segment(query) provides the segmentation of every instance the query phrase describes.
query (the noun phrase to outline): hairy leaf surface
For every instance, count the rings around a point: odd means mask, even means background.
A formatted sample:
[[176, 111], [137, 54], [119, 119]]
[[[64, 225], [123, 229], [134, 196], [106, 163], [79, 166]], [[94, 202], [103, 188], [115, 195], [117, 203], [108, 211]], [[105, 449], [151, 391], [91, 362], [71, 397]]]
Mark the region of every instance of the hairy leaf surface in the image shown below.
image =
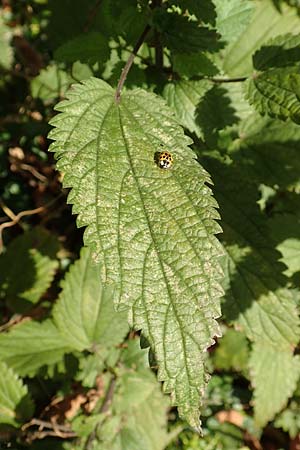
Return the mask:
[[100, 281], [103, 268], [100, 264], [96, 265], [92, 260], [91, 254], [88, 248], [84, 248], [81, 252], [81, 257], [72, 267], [65, 279], [62, 286], [63, 290], [56, 304], [53, 314], [54, 320], [58, 327], [65, 341], [71, 348], [79, 350], [88, 349], [95, 345], [112, 346], [119, 344], [128, 332], [127, 318], [127, 314], [123, 312], [116, 313], [114, 309], [113, 298], [113, 290], [112, 285], [102, 285]]
[[[78, 214], [78, 225], [88, 225], [85, 234], [85, 243], [93, 247], [96, 258], [103, 259], [102, 280], [114, 284], [116, 305], [120, 309], [131, 309], [131, 320], [136, 328], [142, 329], [155, 352], [159, 367], [159, 379], [165, 381], [165, 390], [172, 392], [174, 404], [179, 405], [181, 413], [196, 427], [198, 423], [199, 392], [203, 390], [206, 378], [203, 366], [204, 350], [213, 343], [213, 336], [219, 334], [219, 328], [215, 319], [220, 313], [217, 298], [222, 294], [217, 280], [221, 275], [217, 258], [223, 251], [214, 236], [220, 229], [213, 219], [218, 217], [210, 190], [205, 183], [209, 181], [209, 176], [194, 159], [194, 155], [188, 146], [190, 142], [162, 100], [141, 90], [136, 90], [123, 94], [120, 104], [115, 103], [113, 90], [105, 82], [91, 78], [83, 84], [75, 86], [68, 94], [68, 99], [57, 106], [60, 113], [51, 123], [57, 127], [49, 134], [56, 142], [51, 145], [51, 150], [56, 152], [58, 168], [65, 172], [64, 185], [73, 188], [68, 201], [74, 204], [74, 212]], [[162, 149], [170, 151], [174, 160], [173, 167], [168, 170], [161, 170], [155, 161], [155, 154]]]
[[23, 422], [30, 417], [33, 412], [33, 406], [31, 398], [28, 393], [28, 389], [13, 371], [12, 369], [7, 366], [4, 362], [0, 362], [0, 371], [1, 375], [0, 380], [0, 424], [8, 424], [17, 427]]

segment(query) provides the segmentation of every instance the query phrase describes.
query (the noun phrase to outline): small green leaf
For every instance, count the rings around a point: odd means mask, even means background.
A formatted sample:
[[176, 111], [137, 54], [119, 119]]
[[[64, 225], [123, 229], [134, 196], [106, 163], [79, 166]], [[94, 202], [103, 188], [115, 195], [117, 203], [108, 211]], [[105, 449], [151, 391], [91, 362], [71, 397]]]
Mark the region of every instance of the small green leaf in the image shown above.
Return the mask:
[[23, 422], [30, 418], [33, 412], [33, 404], [27, 388], [14, 372], [11, 368], [7, 367], [4, 362], [0, 362], [0, 374], [1, 372], [0, 381], [0, 424], [8, 424], [17, 427]]
[[285, 69], [272, 69], [266, 72], [252, 75], [254, 76], [246, 83], [246, 94], [250, 103], [254, 105], [259, 112], [263, 115], [267, 114], [272, 117], [284, 120], [289, 118], [296, 123], [300, 123], [300, 74], [296, 73], [296, 69], [289, 68]]
[[293, 214], [280, 214], [271, 218], [269, 222], [272, 239], [278, 243], [276, 248], [282, 253], [282, 260], [287, 267], [285, 272], [288, 277], [298, 272], [300, 273], [300, 218]]
[[[56, 127], [48, 136], [57, 142], [51, 144], [51, 150], [56, 152], [57, 167], [65, 173], [64, 184], [72, 188], [69, 199], [78, 215], [78, 225], [88, 225], [85, 234], [85, 243], [93, 248], [95, 258], [103, 262], [101, 277], [104, 282], [115, 284], [115, 304], [120, 309], [129, 310], [130, 320], [137, 329], [141, 329], [155, 352], [159, 367], [158, 378], [165, 381], [165, 392], [172, 392], [173, 403], [179, 406], [180, 413], [188, 419], [193, 426], [198, 426], [200, 392], [204, 389], [207, 377], [204, 370], [204, 352], [213, 342], [213, 337], [220, 333], [216, 318], [220, 314], [218, 298], [222, 293], [218, 283], [221, 273], [218, 261], [222, 248], [213, 235], [221, 230], [214, 220], [218, 216], [215, 210], [216, 205], [206, 184], [210, 177], [194, 159], [195, 155], [188, 146], [191, 141], [186, 137], [169, 109], [160, 98], [139, 89], [124, 93], [119, 104], [115, 103], [114, 90], [101, 80], [91, 79], [73, 87], [68, 94], [68, 100], [59, 104], [57, 109], [62, 112], [51, 121]], [[158, 167], [154, 156], [163, 148], [172, 153], [174, 162], [171, 169], [163, 170]]]
[[266, 425], [286, 404], [289, 398], [294, 392], [300, 373], [300, 361], [298, 356], [294, 357], [292, 351], [287, 349], [281, 350], [265, 342], [255, 343], [252, 352], [250, 360], [250, 373], [254, 390], [254, 409], [256, 422], [262, 427]]
[[40, 300], [41, 296], [45, 293], [54, 278], [58, 263], [56, 256], [59, 249], [58, 239], [43, 228], [36, 227], [14, 239], [7, 249], [6, 253], [0, 255], [0, 298], [5, 299], [9, 307], [14, 310], [19, 312], [23, 312], [27, 310]]
[[36, 374], [39, 368], [45, 365], [52, 365], [62, 360], [64, 354], [72, 351], [67, 345], [57, 329], [51, 320], [47, 320], [42, 323], [31, 321], [26, 321], [12, 327], [9, 332], [0, 334], [0, 359], [5, 362], [19, 374], [23, 376], [27, 375], [31, 376]]
[[108, 59], [110, 51], [109, 52], [108, 41], [101, 33], [97, 32], [89, 32], [91, 33], [82, 34], [60, 46], [55, 52], [54, 56], [56, 60], [68, 63], [71, 63], [76, 61], [80, 61], [83, 63], [87, 63], [92, 64], [99, 61], [99, 62], [104, 63]]
[[169, 106], [172, 108], [181, 124], [190, 131], [196, 133], [199, 137], [203, 137], [203, 133], [201, 128], [197, 124], [196, 117], [197, 119], [196, 110], [198, 105], [207, 92], [212, 86], [211, 82], [204, 80], [197, 81], [187, 80], [182, 80], [172, 83], [166, 84], [163, 94]]
[[281, 412], [274, 422], [275, 428], [282, 428], [285, 432], [289, 433], [290, 437], [294, 439], [300, 431], [300, 407], [297, 400], [292, 400], [286, 409]]
[[123, 312], [116, 313], [114, 309], [113, 296], [113, 289], [112, 285], [105, 285], [101, 284], [101, 274], [105, 268], [100, 264], [95, 264], [92, 260], [91, 253], [88, 248], [83, 248], [81, 252], [81, 257], [71, 268], [62, 285], [63, 289], [55, 306], [53, 313], [54, 321], [59, 329], [64, 340], [72, 348], [81, 351], [85, 349], [90, 349], [97, 344], [106, 347], [112, 347], [117, 344], [121, 343], [128, 331], [127, 318], [127, 313]]
[[284, 35], [279, 36], [268, 41], [258, 50], [257, 50], [253, 56], [253, 65], [255, 69], [260, 70], [265, 70], [271, 68], [281, 67], [292, 66], [300, 62], [300, 35], [294, 35], [289, 33]]
[[39, 98], [43, 100], [53, 100], [62, 97], [71, 84], [72, 80], [70, 76], [64, 70], [60, 69], [55, 65], [49, 65], [47, 68], [42, 70], [38, 76], [34, 78], [31, 82], [31, 93], [34, 98]]
[[220, 342], [218, 346], [213, 354], [213, 358], [215, 366], [219, 369], [227, 370], [232, 369], [238, 371], [244, 370], [247, 366], [249, 354], [249, 348], [248, 341], [244, 334], [241, 333], [232, 329], [228, 329]]

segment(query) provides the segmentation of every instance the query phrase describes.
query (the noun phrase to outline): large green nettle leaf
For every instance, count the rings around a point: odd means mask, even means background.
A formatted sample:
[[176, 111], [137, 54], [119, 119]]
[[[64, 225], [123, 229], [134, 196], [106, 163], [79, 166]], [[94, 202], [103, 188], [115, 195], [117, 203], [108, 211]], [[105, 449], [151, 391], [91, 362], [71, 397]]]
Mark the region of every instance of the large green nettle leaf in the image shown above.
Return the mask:
[[247, 90], [247, 97], [252, 105], [253, 104], [262, 115], [268, 114], [269, 116], [283, 120], [285, 120], [289, 118], [296, 123], [300, 123], [300, 76], [295, 69], [288, 68], [286, 69], [272, 69], [268, 71], [253, 75], [252, 79], [248, 81], [246, 86]]
[[[116, 104], [113, 90], [109, 85], [99, 79], [89, 79], [81, 85], [75, 85], [67, 95], [68, 99], [60, 103], [56, 108], [62, 112], [51, 121], [55, 127], [48, 136], [55, 141], [51, 146], [58, 160], [57, 167], [65, 173], [64, 186], [73, 188], [68, 198], [78, 216], [78, 226], [88, 226], [85, 232], [85, 243], [93, 247], [95, 258], [103, 261], [102, 280], [114, 284], [116, 306], [122, 310], [130, 309], [130, 319], [137, 329], [141, 329], [154, 349], [159, 366], [158, 379], [165, 381], [165, 392], [172, 392], [173, 403], [178, 405], [181, 415], [186, 417], [193, 426], [198, 426], [199, 394], [203, 391], [207, 377], [204, 371], [204, 352], [213, 342], [213, 337], [221, 333], [215, 318], [220, 315], [218, 298], [222, 292], [218, 283], [221, 273], [217, 259], [222, 252], [220, 245], [213, 235], [221, 230], [213, 219], [218, 217], [215, 208], [216, 204], [206, 183], [210, 180], [208, 174], [194, 159], [194, 154], [188, 145], [191, 141], [186, 137], [169, 109], [160, 98], [139, 89], [124, 93], [120, 103]], [[160, 169], [155, 161], [155, 154], [162, 149], [170, 151], [174, 160], [173, 167], [168, 170]]]

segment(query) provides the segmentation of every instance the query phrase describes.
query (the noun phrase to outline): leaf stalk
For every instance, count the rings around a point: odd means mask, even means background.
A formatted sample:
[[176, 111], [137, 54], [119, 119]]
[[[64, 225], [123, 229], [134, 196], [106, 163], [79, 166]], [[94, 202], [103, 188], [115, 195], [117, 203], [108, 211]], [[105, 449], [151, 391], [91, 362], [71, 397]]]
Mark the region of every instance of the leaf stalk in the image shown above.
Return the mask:
[[115, 95], [115, 100], [117, 104], [120, 102], [121, 98], [121, 92], [127, 77], [129, 71], [133, 63], [134, 59], [137, 54], [147, 35], [150, 29], [150, 25], [147, 25], [140, 36], [137, 42], [122, 71], [117, 87]]

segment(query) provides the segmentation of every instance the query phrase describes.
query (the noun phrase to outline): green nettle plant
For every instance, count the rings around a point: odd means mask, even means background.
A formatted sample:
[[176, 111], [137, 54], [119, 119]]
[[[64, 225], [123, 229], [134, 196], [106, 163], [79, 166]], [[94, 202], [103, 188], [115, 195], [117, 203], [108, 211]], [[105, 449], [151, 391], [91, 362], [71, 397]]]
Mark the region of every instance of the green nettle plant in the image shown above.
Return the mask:
[[[7, 216], [1, 223], [0, 288], [1, 309], [0, 358], [0, 441], [16, 448], [86, 450], [263, 449], [266, 441], [275, 448], [296, 449], [300, 431], [299, 289], [300, 271], [300, 21], [298, 2], [278, 0], [37, 0], [3, 4], [0, 17], [0, 45], [1, 97], [8, 110], [7, 126], [1, 133], [1, 179], [18, 187], [0, 189], [2, 209]], [[22, 116], [19, 124], [11, 124], [8, 88], [22, 86], [13, 93]], [[71, 204], [78, 228], [84, 227], [83, 244], [76, 245], [79, 238], [65, 204]], [[19, 223], [25, 231], [14, 236], [5, 229]], [[38, 142], [47, 135], [51, 143], [48, 155]], [[60, 192], [58, 178], [68, 190], [67, 202]], [[33, 180], [17, 178], [22, 171], [29, 170]], [[58, 173], [51, 170], [53, 153]]]

